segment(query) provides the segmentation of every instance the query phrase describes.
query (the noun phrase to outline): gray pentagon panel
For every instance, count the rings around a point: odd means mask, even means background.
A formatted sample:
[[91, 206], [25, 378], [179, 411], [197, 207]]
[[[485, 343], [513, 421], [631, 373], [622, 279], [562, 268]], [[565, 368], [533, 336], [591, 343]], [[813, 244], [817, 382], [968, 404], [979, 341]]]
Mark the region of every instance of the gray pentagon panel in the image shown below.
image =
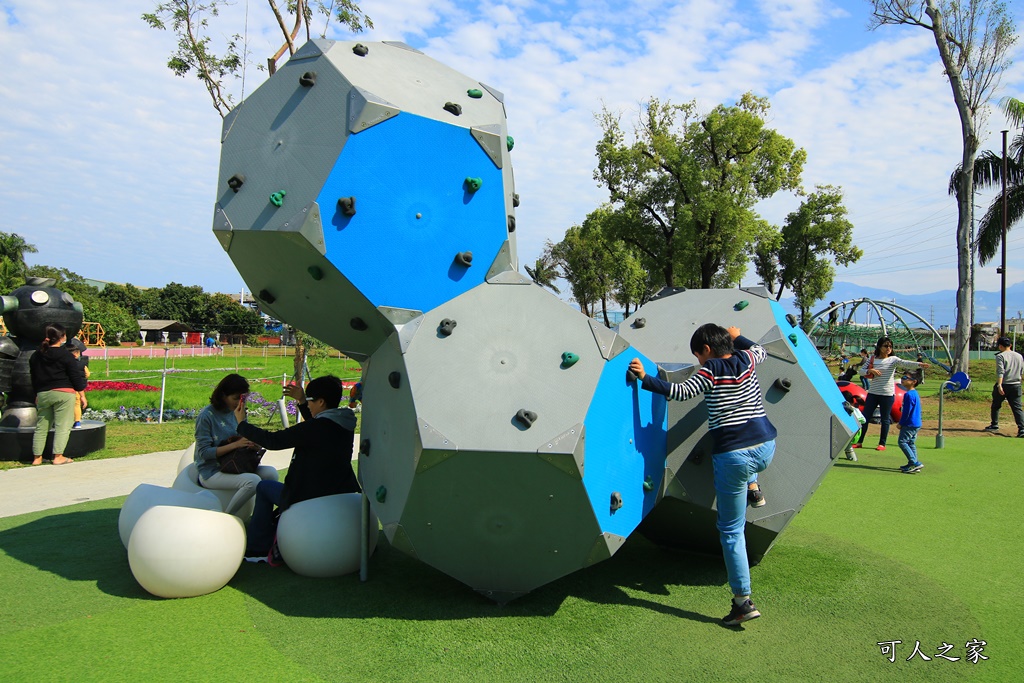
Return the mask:
[[[325, 56], [350, 83], [373, 93], [384, 100], [392, 103], [403, 111], [467, 128], [499, 123], [504, 131], [505, 116], [502, 103], [494, 97], [472, 98], [467, 94], [469, 90], [481, 88], [479, 82], [417, 51], [385, 43], [363, 43], [370, 50], [364, 57], [353, 52], [356, 42], [338, 42]], [[447, 102], [460, 105], [461, 113], [457, 115], [445, 110]]]
[[[358, 360], [369, 356], [394, 331], [391, 323], [373, 307], [309, 240], [301, 228], [295, 231], [257, 231], [237, 230], [226, 233], [229, 237], [227, 251], [243, 279], [260, 303], [261, 309], [331, 345]], [[225, 232], [216, 232], [219, 238]]]
[[[359, 450], [359, 479], [375, 514], [388, 533], [388, 524], [397, 524], [401, 519], [422, 449], [418, 432], [418, 421], [404, 357], [399, 346], [397, 335], [392, 335], [363, 366], [363, 406]], [[391, 381], [392, 373], [398, 372], [401, 380], [396, 388]]]
[[[418, 415], [435, 428], [456, 440], [463, 449], [535, 453], [539, 443], [558, 435], [583, 422], [592, 393], [604, 368], [604, 360], [596, 350], [587, 318], [541, 288], [484, 284], [426, 313], [420, 329], [406, 354]], [[538, 415], [533, 427], [525, 428], [515, 419], [518, 412], [525, 409]], [[567, 370], [561, 367], [564, 352], [576, 353], [580, 360]], [[441, 322], [446, 319], [457, 322], [450, 335], [441, 333]]]
[[[688, 346], [694, 329], [707, 322], [739, 327], [744, 337], [765, 343], [769, 355], [756, 369], [767, 415], [778, 431], [774, 461], [758, 478], [768, 504], [761, 508], [748, 508], [746, 529], [748, 553], [754, 562], [762, 558], [795, 514], [803, 507], [828, 470], [838, 450], [845, 446], [856, 427], [841, 408], [842, 396], [807, 336], [799, 332], [795, 343], [782, 331], [790, 327], [781, 306], [755, 291], [729, 290], [691, 290], [675, 293], [650, 302], [619, 326], [619, 334], [640, 352], [667, 363], [697, 363]], [[707, 416], [703, 398], [668, 403], [667, 470], [672, 478], [655, 510], [645, 518], [639, 529], [656, 542], [702, 551], [720, 553], [712, 466], [713, 441], [707, 427]]]
[[[346, 111], [349, 84], [325, 57], [321, 56], [287, 63], [233, 110], [233, 121], [226, 123], [227, 133], [222, 145], [217, 201], [230, 217], [235, 230], [278, 230], [299, 209], [314, 201], [344, 145], [348, 135], [344, 119], [339, 113]], [[306, 72], [317, 72], [315, 86], [306, 87], [299, 82]]]
[[400, 523], [421, 560], [499, 602], [506, 601], [583, 567], [593, 548], [593, 539], [602, 533], [592, 515], [586, 493], [578, 481], [534, 454], [461, 450], [417, 475]]

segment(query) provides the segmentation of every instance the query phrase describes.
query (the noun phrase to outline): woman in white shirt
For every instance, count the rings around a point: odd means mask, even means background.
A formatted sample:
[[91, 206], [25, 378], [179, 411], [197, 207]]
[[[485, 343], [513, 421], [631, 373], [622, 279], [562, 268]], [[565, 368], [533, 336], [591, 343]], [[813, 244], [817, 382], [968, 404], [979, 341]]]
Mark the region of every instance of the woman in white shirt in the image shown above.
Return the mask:
[[[863, 413], [869, 421], [876, 407], [879, 408], [881, 419], [879, 444], [875, 450], [882, 451], [886, 450], [886, 441], [888, 434], [895, 395], [894, 376], [897, 370], [908, 370], [926, 367], [927, 363], [903, 360], [893, 354], [893, 341], [888, 337], [881, 337], [876, 344], [874, 355], [868, 358], [861, 367], [860, 374], [870, 380]], [[870, 423], [866, 423], [863, 428], [858, 441], [853, 447], [861, 449]]]

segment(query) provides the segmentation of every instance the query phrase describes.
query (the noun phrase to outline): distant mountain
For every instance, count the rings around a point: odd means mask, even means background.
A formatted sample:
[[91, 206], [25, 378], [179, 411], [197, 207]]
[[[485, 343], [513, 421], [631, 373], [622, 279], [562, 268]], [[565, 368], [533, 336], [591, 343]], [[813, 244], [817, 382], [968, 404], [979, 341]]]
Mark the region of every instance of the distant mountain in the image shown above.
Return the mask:
[[[830, 301], [839, 302], [863, 298], [892, 302], [911, 310], [938, 329], [942, 325], [955, 326], [956, 314], [956, 290], [945, 290], [928, 294], [908, 295], [890, 290], [871, 288], [844, 282], [836, 282], [827, 296], [812, 309], [812, 314], [825, 309]], [[1001, 297], [999, 292], [975, 291], [975, 322], [998, 322], [1000, 318]], [[1024, 309], [1024, 281], [1007, 287], [1007, 319], [1016, 318], [1018, 309]], [[792, 297], [784, 297], [781, 301], [789, 311], [798, 312]], [[864, 322], [862, 316], [866, 315], [866, 308], [862, 306], [857, 309], [857, 322]]]

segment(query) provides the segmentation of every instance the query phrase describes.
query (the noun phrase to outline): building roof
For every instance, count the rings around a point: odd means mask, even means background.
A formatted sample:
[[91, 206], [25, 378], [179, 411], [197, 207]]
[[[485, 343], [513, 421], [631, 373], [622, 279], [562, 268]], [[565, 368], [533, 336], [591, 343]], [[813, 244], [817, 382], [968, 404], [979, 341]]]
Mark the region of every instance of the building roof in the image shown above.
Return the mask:
[[140, 330], [145, 331], [149, 331], [186, 332], [193, 331], [189, 325], [175, 320], [137, 320]]

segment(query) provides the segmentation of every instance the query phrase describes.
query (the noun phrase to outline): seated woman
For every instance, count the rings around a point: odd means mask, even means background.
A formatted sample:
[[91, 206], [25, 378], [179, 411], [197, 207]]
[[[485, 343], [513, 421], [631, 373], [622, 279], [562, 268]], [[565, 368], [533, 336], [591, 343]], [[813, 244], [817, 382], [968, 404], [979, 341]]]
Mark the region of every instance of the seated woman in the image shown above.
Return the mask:
[[210, 489], [237, 490], [224, 511], [233, 515], [255, 495], [257, 484], [262, 480], [277, 481], [278, 475], [276, 468], [268, 466], [260, 466], [255, 474], [229, 474], [221, 472], [218, 458], [236, 449], [255, 445], [245, 438], [228, 443], [227, 439], [236, 435], [238, 423], [235, 414], [235, 409], [249, 390], [248, 380], [237, 374], [229, 374], [221, 380], [211, 395], [210, 404], [202, 409], [196, 420], [195, 435], [196, 442], [194, 460], [196, 464], [201, 486]]

